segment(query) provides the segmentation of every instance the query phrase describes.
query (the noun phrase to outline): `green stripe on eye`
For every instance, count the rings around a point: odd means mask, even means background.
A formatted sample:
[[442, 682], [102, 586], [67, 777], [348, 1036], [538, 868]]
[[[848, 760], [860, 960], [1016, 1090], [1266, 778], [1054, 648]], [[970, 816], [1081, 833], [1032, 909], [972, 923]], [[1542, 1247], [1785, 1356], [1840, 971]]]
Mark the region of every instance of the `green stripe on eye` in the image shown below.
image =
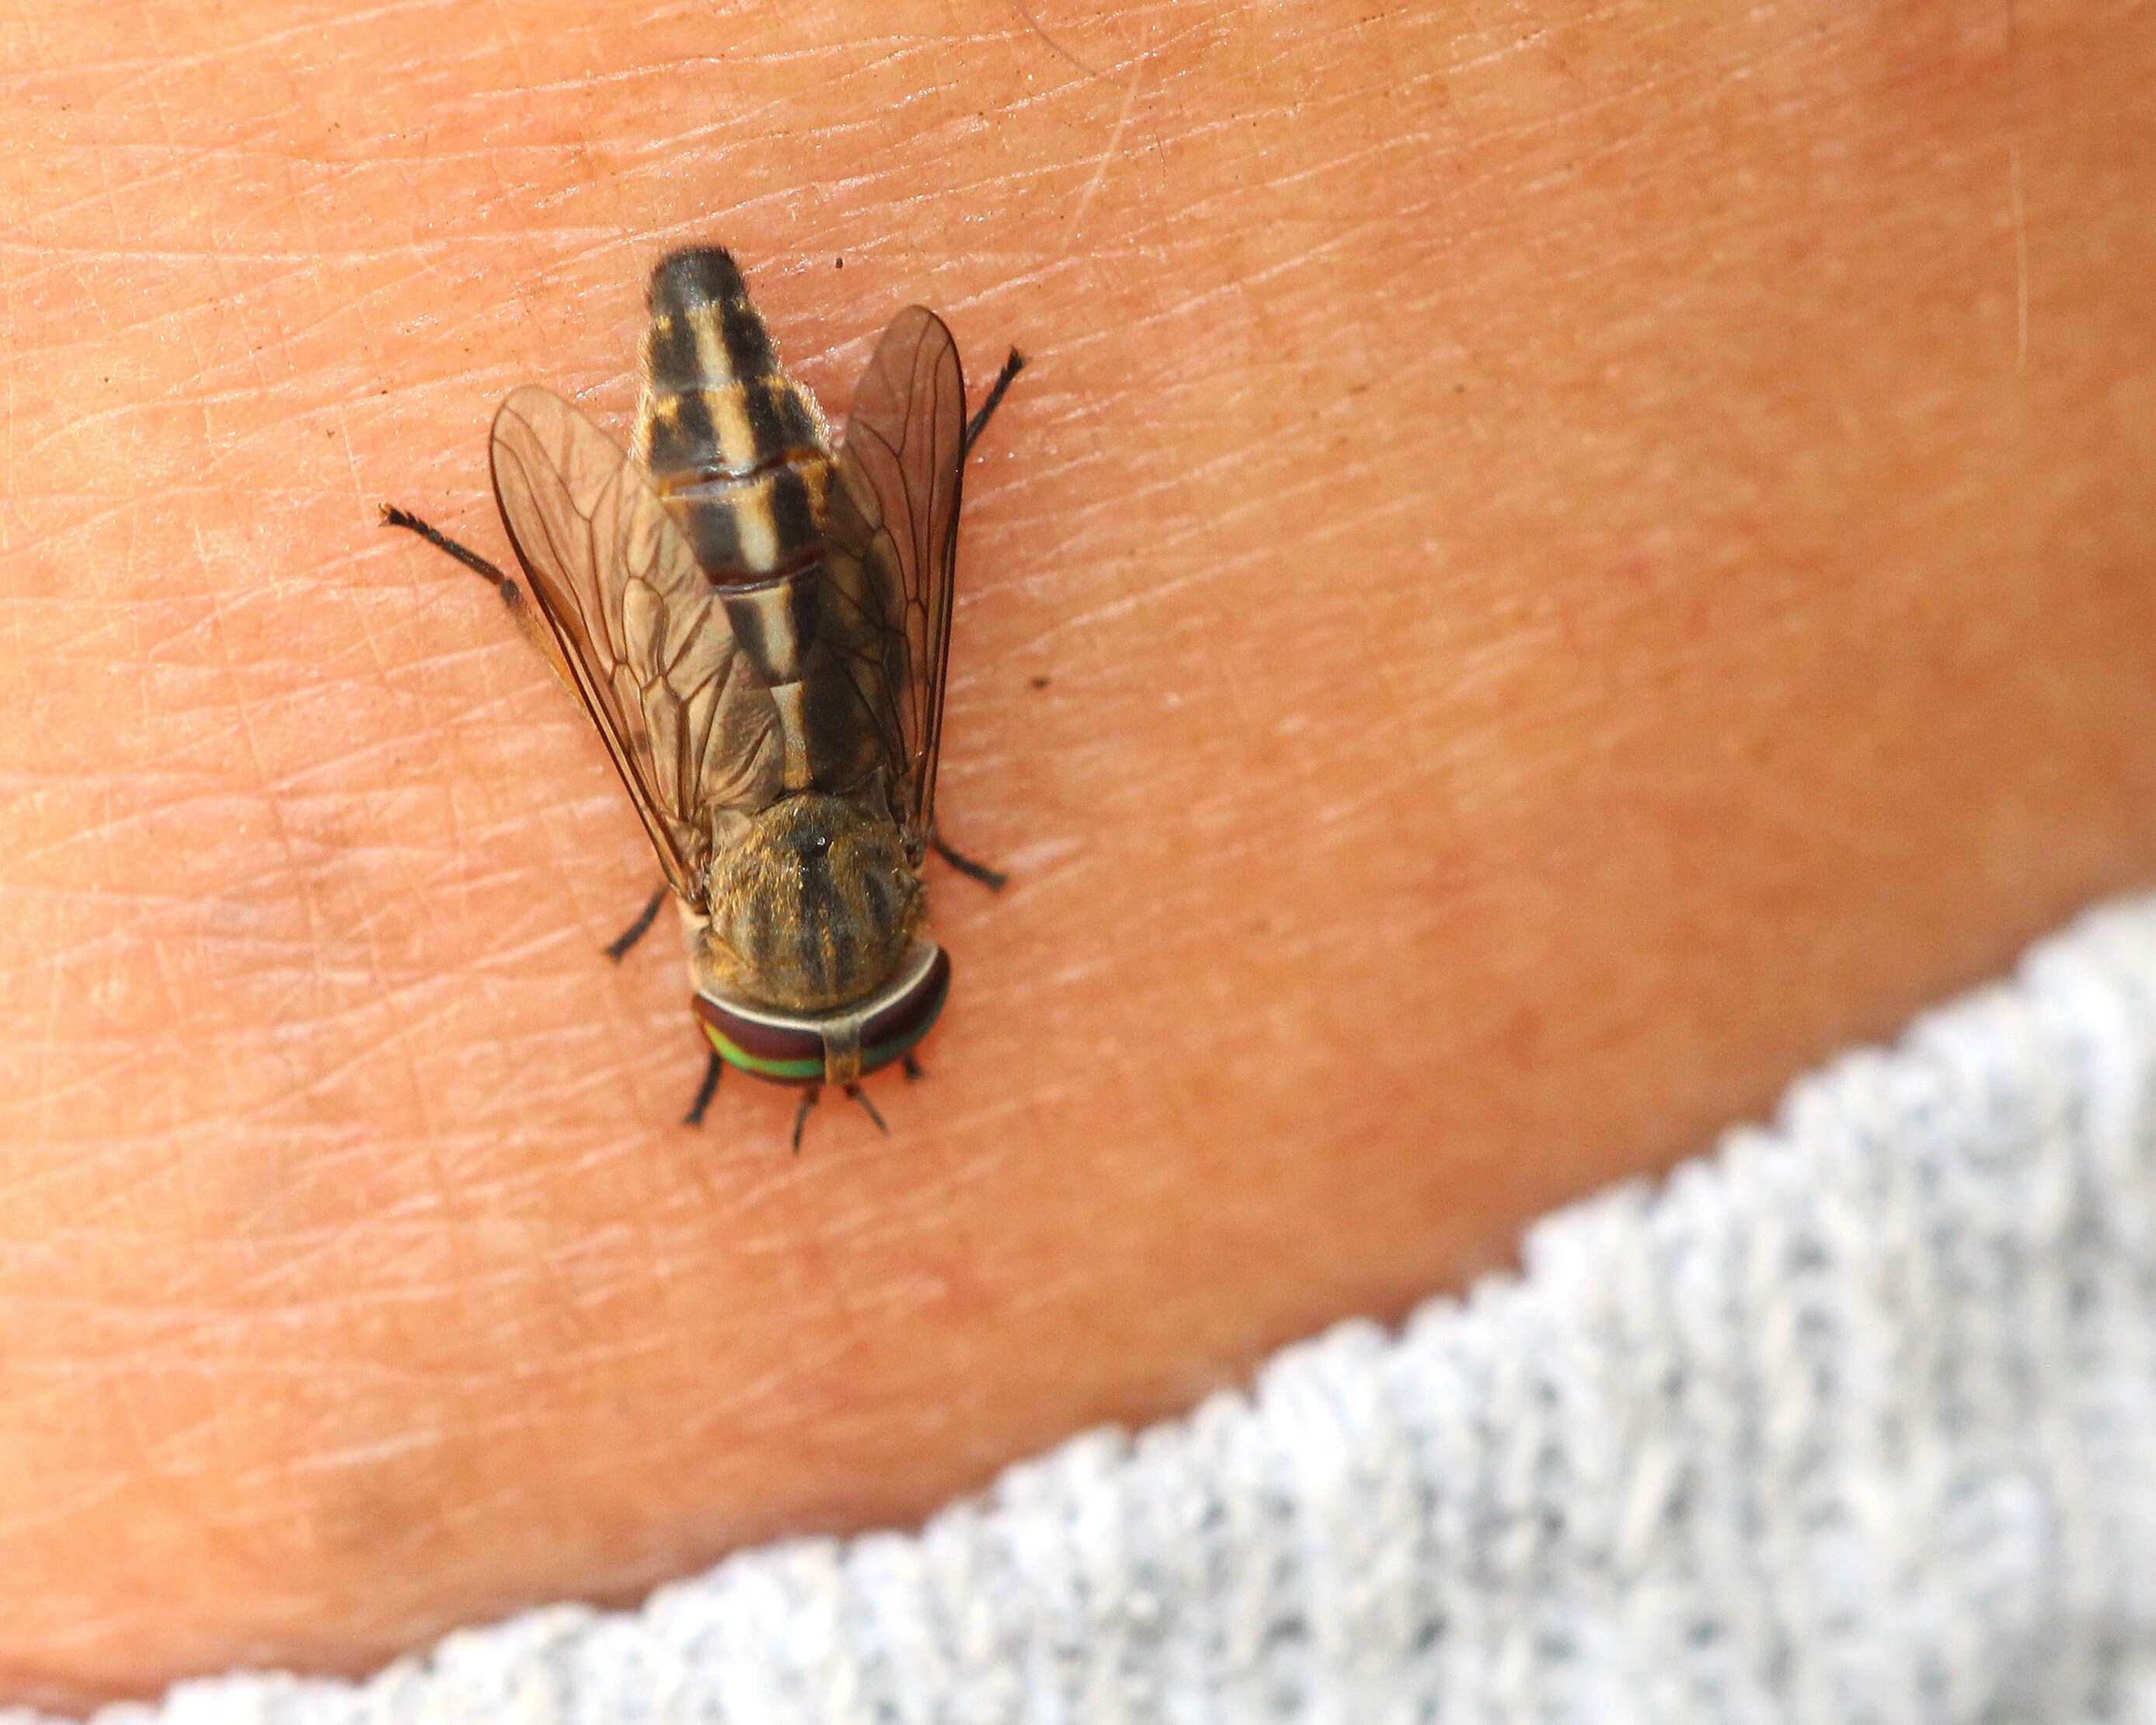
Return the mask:
[[772, 1060], [759, 1058], [742, 1050], [707, 1022], [701, 1024], [713, 1050], [726, 1064], [753, 1076], [785, 1082], [818, 1082], [824, 1076], [824, 1062], [821, 1060]]
[[[740, 1048], [711, 1024], [700, 1019], [699, 1023], [713, 1050], [730, 1065], [753, 1076], [779, 1082], [819, 1082], [826, 1071], [822, 1059], [774, 1060], [758, 1057]], [[924, 1038], [940, 1016], [944, 991], [941, 991], [933, 1008], [911, 1032], [862, 1050], [860, 1069], [864, 1076], [902, 1057]]]

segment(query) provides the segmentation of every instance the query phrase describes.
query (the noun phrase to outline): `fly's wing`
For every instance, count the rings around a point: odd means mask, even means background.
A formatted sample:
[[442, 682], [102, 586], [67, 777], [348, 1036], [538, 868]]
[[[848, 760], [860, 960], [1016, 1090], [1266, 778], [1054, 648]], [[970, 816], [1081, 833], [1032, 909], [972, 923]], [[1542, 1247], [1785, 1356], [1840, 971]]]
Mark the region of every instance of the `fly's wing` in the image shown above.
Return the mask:
[[826, 614], [844, 617], [844, 662], [863, 715], [880, 734], [896, 814], [917, 860], [931, 837], [950, 628], [965, 422], [964, 384], [957, 352], [947, 328], [933, 313], [917, 306], [901, 311], [887, 327], [855, 393], [839, 456], [827, 527]]
[[649, 483], [617, 444], [567, 403], [540, 387], [515, 390], [498, 410], [490, 439], [496, 502], [539, 606], [649, 834], [673, 889], [702, 911], [715, 811], [760, 809], [780, 795], [783, 761], [775, 704], [737, 646], [723, 607]]

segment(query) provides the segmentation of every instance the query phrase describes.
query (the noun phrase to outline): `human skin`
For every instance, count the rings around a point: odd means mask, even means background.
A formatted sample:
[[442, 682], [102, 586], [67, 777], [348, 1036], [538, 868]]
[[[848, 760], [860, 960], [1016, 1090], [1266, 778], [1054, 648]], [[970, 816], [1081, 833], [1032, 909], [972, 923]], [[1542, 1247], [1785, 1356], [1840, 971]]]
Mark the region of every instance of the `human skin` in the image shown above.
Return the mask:
[[[241, 1662], [355, 1671], [452, 1626], [561, 1597], [625, 1601], [748, 1540], [906, 1522], [1070, 1431], [1170, 1414], [1335, 1317], [1388, 1315], [1510, 1260], [1523, 1223], [1561, 1200], [1704, 1149], [1811, 1062], [1993, 971], [2079, 905], [2156, 875], [2156, 33], [2148, 4], [1431, 5], [1070, 6], [647, 5], [452, 0], [386, 9], [166, 1], [129, 8], [30, 4], [0, 26], [0, 209], [6, 211], [5, 727], [0, 769], [0, 1696], [70, 1706]], [[891, 1135], [832, 1097], [790, 1156], [791, 1093], [730, 1078], [701, 1132], [677, 1123], [704, 1066], [671, 918], [617, 970], [600, 953], [658, 878], [598, 739], [479, 580], [375, 516], [393, 499], [499, 558], [484, 432], [510, 387], [543, 380], [625, 431], [644, 272], [670, 245], [732, 245], [791, 365], [838, 418], [881, 322], [909, 300], [942, 310], [978, 384], [1014, 341], [1032, 359], [971, 467], [939, 809], [952, 841], [1011, 870], [1000, 897], [931, 864], [930, 896], [957, 979], [921, 1086], [871, 1081]]]

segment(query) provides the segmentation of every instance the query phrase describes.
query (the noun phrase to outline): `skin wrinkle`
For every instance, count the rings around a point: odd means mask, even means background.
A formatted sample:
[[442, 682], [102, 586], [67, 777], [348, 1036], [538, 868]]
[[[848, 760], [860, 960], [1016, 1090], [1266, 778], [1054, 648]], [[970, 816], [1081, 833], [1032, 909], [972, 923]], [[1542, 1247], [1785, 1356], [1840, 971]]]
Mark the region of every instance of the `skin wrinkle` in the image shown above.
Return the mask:
[[[1500, 18], [1445, 13], [1300, 18], [1193, 3], [1114, 21], [1149, 47], [1142, 117], [1105, 157], [1102, 106], [999, 4], [910, 37], [836, 3], [594, 33], [580, 15], [434, 1], [341, 18], [150, 12], [122, 56], [95, 14], [53, 18], [41, 67], [0, 66], [11, 202], [4, 542], [17, 556], [1, 649], [38, 670], [30, 724], [0, 747], [0, 1009], [29, 1033], [0, 1059], [0, 1320], [41, 1353], [1, 1361], [0, 1526], [18, 1691], [77, 1697], [243, 1657], [343, 1667], [532, 1598], [629, 1594], [760, 1532], [900, 1520], [1079, 1423], [1168, 1409], [1281, 1339], [1502, 1262], [1518, 1220], [1558, 1196], [1681, 1153], [1813, 1056], [1989, 968], [2077, 898], [2147, 875], [2149, 703], [2138, 691], [2148, 367], [2144, 239], [2103, 213], [2144, 172], [2133, 14], [2027, 14], [2033, 320], [2043, 361], [2001, 397], [2015, 322], [1985, 44], [1928, 55], [1921, 0], [1840, 16]], [[1021, 867], [1002, 900], [937, 871], [931, 896], [959, 978], [922, 1086], [879, 1091], [895, 1140], [827, 1106], [798, 1163], [783, 1154], [788, 1099], [732, 1084], [701, 1138], [674, 1130], [697, 1056], [670, 921], [618, 972], [596, 954], [649, 889], [652, 860], [593, 737], [476, 583], [373, 527], [383, 495], [501, 555], [484, 477], [485, 417], [511, 384], [545, 380], [625, 427], [639, 275], [669, 240], [736, 243], [787, 352], [837, 408], [891, 307], [917, 298], [951, 316], [978, 380], [1014, 339], [1035, 358], [972, 470], [942, 805], [966, 848]], [[1049, 262], [1082, 194], [1086, 255]]]
[[1086, 212], [1101, 187], [1110, 167], [1119, 154], [1135, 108], [1139, 88], [1148, 57], [1148, 51], [1142, 50], [1132, 56], [1130, 76], [1113, 129], [1093, 171], [1065, 223], [1061, 249], [1067, 256]]

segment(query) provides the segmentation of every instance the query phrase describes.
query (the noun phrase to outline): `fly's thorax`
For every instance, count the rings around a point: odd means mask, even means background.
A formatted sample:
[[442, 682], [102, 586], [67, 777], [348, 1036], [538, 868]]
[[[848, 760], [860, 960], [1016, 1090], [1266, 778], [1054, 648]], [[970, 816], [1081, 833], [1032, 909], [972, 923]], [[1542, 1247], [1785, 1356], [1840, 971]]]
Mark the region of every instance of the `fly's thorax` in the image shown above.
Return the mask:
[[860, 1001], [888, 979], [905, 957], [920, 919], [922, 890], [897, 825], [864, 799], [807, 792], [786, 797], [748, 819], [743, 830], [713, 859], [708, 880], [708, 912], [692, 961], [701, 988], [707, 978], [721, 991], [794, 1010], [823, 1013]]
[[829, 429], [811, 394], [783, 372], [775, 347], [731, 256], [720, 249], [674, 253], [654, 270], [649, 288], [650, 317], [642, 347], [644, 392], [638, 414], [634, 452], [708, 576], [724, 587], [812, 562], [822, 544], [833, 466]]

